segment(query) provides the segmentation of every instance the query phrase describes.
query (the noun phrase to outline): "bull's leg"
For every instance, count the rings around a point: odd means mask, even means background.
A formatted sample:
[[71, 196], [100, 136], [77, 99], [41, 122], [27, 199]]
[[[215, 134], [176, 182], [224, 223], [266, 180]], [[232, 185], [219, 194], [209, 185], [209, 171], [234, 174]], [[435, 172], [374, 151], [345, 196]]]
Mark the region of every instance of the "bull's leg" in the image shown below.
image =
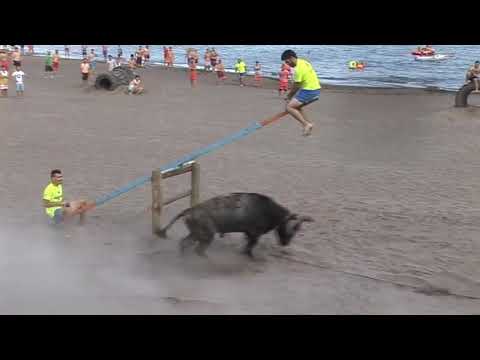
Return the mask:
[[184, 255], [185, 250], [189, 247], [190, 247], [194, 244], [195, 240], [191, 233], [181, 240], [179, 246], [181, 256], [182, 255]]
[[205, 234], [200, 238], [199, 239], [198, 244], [195, 249], [195, 251], [199, 256], [206, 257], [205, 251], [212, 242], [214, 238], [214, 234]]
[[247, 243], [244, 249], [244, 253], [250, 257], [253, 258], [253, 254], [252, 251], [256, 244], [257, 244], [259, 237], [259, 236], [254, 234], [246, 233]]

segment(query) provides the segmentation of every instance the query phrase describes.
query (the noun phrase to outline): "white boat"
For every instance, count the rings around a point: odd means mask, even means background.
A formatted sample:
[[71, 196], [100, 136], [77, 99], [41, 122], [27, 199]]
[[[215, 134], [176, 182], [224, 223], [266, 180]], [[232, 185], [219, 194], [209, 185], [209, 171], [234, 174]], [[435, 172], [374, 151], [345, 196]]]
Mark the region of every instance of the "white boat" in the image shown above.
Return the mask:
[[415, 56], [415, 60], [424, 61], [430, 61], [443, 60], [447, 58], [449, 56], [445, 54], [433, 54], [435, 55], [423, 56], [424, 55], [418, 56], [420, 55]]

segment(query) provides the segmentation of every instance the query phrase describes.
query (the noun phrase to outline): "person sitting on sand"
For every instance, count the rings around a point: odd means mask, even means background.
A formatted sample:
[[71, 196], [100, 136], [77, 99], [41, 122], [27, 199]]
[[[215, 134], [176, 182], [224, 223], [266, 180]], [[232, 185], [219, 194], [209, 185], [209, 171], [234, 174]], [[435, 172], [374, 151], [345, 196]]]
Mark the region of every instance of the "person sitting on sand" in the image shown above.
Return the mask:
[[87, 205], [87, 201], [83, 200], [78, 200], [67, 202], [63, 202], [63, 178], [61, 170], [57, 169], [51, 171], [50, 178], [51, 176], [51, 181], [45, 188], [43, 192], [43, 205], [47, 215], [55, 225], [62, 223], [67, 218], [72, 217], [78, 214], [80, 215], [80, 221], [83, 222], [84, 218], [84, 211], [81, 210]]
[[246, 75], [247, 69], [246, 63], [241, 59], [239, 59], [241, 58], [237, 59], [237, 63], [235, 65], [235, 72], [237, 72], [239, 76], [239, 78], [240, 86], [244, 87], [244, 76]]
[[90, 72], [90, 66], [87, 59], [85, 58], [84, 58], [80, 65], [82, 80], [84, 84], [88, 83], [88, 80]]
[[218, 62], [215, 68], [215, 70], [217, 74], [217, 85], [221, 82], [223, 84], [226, 79], [225, 70], [222, 60], [218, 60]]
[[466, 81], [467, 85], [468, 83], [473, 81], [475, 84], [475, 92], [478, 92], [480, 87], [480, 61], [475, 61], [474, 65], [469, 68], [466, 75]]
[[8, 96], [8, 84], [9, 76], [7, 68], [4, 66], [3, 66], [0, 71], [0, 93], [2, 97], [4, 97]]
[[144, 89], [143, 88], [141, 85], [140, 75], [136, 75], [134, 79], [129, 84], [127, 92], [129, 95], [132, 94], [138, 95], [142, 93]]
[[314, 125], [306, 118], [304, 111], [301, 107], [305, 104], [310, 102], [319, 97], [321, 86], [317, 75], [312, 65], [306, 60], [298, 58], [296, 54], [293, 50], [285, 50], [281, 56], [281, 60], [286, 62], [291, 67], [295, 68], [294, 79], [294, 84], [286, 98], [288, 102], [285, 110], [304, 126], [303, 136], [309, 136]]

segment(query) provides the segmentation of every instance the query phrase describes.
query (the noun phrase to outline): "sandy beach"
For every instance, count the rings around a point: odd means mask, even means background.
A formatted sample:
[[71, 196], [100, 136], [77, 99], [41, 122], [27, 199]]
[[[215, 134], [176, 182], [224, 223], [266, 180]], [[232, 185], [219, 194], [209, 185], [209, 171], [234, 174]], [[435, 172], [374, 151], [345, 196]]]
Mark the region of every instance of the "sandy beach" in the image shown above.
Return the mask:
[[[65, 200], [80, 197], [92, 200], [180, 157], [282, 110], [284, 103], [277, 93], [275, 80], [266, 80], [264, 89], [251, 86], [240, 88], [231, 73], [225, 85], [216, 86], [214, 74], [199, 73], [198, 88], [191, 89], [186, 70], [157, 68], [139, 69], [146, 91], [142, 96], [128, 96], [119, 91], [100, 91], [82, 86], [78, 60], [62, 60], [58, 79], [43, 78], [43, 58], [24, 57], [25, 97], [16, 98], [14, 80], [10, 81], [9, 98], [0, 98], [0, 162], [2, 166], [0, 188], [0, 314], [465, 314], [480, 313], [480, 191], [477, 183], [480, 176], [480, 108], [454, 109], [454, 93], [406, 89], [372, 89], [325, 86], [320, 99], [306, 110], [315, 126], [311, 137], [301, 137], [301, 128], [290, 116], [198, 160], [201, 168], [201, 199], [237, 191], [264, 193], [294, 211], [314, 217], [317, 222], [305, 225], [289, 247], [279, 247], [272, 233], [264, 236], [255, 250], [254, 262], [240, 254], [244, 241], [239, 233], [216, 239], [208, 251], [209, 260], [177, 256], [178, 241], [187, 231], [181, 221], [172, 228], [167, 239], [160, 239], [151, 234], [151, 190], [149, 185], [125, 194], [88, 213], [85, 226], [72, 223], [58, 230], [50, 227], [41, 204], [42, 190], [48, 184], [50, 169], [59, 168], [63, 170]], [[165, 180], [167, 197], [187, 190], [190, 178], [186, 175]], [[164, 223], [189, 205], [187, 198], [165, 207]], [[98, 63], [97, 73], [106, 71], [106, 64]]]

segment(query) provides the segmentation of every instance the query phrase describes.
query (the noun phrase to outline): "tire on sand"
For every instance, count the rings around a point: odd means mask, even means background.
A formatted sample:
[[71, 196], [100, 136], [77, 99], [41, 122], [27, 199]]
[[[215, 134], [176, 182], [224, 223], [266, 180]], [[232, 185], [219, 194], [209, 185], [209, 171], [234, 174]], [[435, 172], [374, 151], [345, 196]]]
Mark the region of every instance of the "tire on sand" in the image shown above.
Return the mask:
[[111, 91], [115, 90], [118, 86], [123, 85], [128, 85], [133, 80], [135, 75], [132, 70], [125, 66], [119, 66], [121, 67], [114, 68], [111, 72], [99, 74], [96, 79], [95, 84], [96, 89], [103, 89]]
[[113, 69], [111, 73], [117, 80], [118, 84], [125, 85], [129, 85], [129, 83], [133, 80], [135, 75], [133, 71], [127, 67], [125, 66], [121, 66]]
[[[467, 107], [468, 105], [468, 97], [472, 92], [476, 90], [476, 86], [475, 81], [472, 81], [467, 84], [466, 84], [461, 88], [458, 91], [455, 98], [455, 107]], [[478, 81], [478, 87], [480, 91], [480, 81], [476, 80]]]
[[115, 90], [118, 86], [119, 85], [118, 81], [115, 76], [112, 76], [112, 74], [103, 73], [98, 75], [95, 82], [95, 87], [98, 89], [103, 89], [111, 91]]

